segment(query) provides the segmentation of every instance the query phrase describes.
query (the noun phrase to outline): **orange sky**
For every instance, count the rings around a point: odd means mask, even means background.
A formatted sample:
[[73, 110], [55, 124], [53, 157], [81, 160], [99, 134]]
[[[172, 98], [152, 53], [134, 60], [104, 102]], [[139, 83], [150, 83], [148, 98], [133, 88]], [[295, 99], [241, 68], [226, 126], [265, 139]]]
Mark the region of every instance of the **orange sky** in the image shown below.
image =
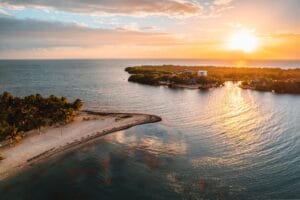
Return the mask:
[[[84, 2], [73, 0], [67, 5], [63, 5], [56, 0], [50, 2], [45, 0], [37, 1], [25, 0], [21, 2], [4, 0], [0, 4], [0, 59], [61, 58], [172, 58], [237, 59], [300, 59], [300, 16], [299, 12], [300, 2], [296, 0], [276, 0], [272, 1], [260, 0], [170, 0], [158, 1], [133, 0], [126, 4], [122, 0], [101, 1], [97, 2], [90, 0]], [[257, 42], [256, 48], [247, 52], [240, 48], [240, 43], [247, 43], [247, 36], [235, 41], [237, 49], [228, 49], [228, 41], [241, 30], [248, 30]]]

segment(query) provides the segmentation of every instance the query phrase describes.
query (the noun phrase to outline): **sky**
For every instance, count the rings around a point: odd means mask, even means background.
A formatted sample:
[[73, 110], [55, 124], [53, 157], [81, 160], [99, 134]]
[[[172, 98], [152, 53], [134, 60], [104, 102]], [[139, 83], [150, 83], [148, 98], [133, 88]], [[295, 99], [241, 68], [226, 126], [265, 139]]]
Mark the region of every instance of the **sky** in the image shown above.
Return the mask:
[[[212, 59], [300, 59], [300, 0], [294, 0], [84, 0], [0, 0], [0, 59], [18, 59], [93, 58], [175, 58]], [[248, 51], [244, 48], [239, 48], [242, 44], [255, 40], [255, 47]], [[242, 36], [238, 37], [239, 33], [248, 32], [252, 38]], [[229, 42], [235, 41], [237, 48], [230, 48]]]

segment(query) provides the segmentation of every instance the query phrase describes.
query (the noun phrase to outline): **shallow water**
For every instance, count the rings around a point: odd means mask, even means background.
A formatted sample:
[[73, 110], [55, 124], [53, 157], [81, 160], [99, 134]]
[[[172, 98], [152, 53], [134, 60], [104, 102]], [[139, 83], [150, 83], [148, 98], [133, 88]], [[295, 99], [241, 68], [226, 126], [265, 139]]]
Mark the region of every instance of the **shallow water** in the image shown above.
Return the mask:
[[[86, 108], [130, 112], [144, 112], [162, 116], [163, 122], [139, 126], [103, 137], [77, 150], [49, 160], [0, 183], [0, 199], [119, 199], [123, 198], [130, 199], [262, 199], [279, 198], [300, 199], [300, 96], [290, 95], [279, 95], [239, 89], [234, 83], [227, 83], [225, 87], [207, 91], [172, 89], [161, 87], [146, 86], [127, 82], [128, 74], [124, 72], [124, 67], [141, 64], [207, 64], [208, 61], [156, 60], [71, 60], [67, 61], [0, 61], [0, 92], [7, 90], [16, 95], [26, 95], [32, 93], [63, 95], [73, 99], [80, 97], [85, 101]], [[272, 62], [260, 62], [256, 66], [286, 66], [291, 67], [300, 66], [298, 62]]]

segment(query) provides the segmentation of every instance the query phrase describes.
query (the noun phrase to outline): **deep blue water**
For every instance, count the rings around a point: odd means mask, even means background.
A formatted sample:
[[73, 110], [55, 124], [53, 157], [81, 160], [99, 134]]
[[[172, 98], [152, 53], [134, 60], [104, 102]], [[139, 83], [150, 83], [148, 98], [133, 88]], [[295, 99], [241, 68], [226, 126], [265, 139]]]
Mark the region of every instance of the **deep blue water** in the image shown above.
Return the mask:
[[[139, 126], [123, 131], [111, 134], [90, 143], [79, 149], [51, 159], [15, 176], [0, 182], [0, 199], [146, 199], [300, 199], [300, 96], [292, 95], [279, 95], [239, 89], [234, 83], [227, 83], [225, 87], [203, 92], [196, 90], [176, 90], [163, 87], [146, 86], [127, 82], [128, 74], [124, 72], [124, 67], [142, 64], [178, 64], [195, 65], [199, 64], [222, 65], [232, 65], [232, 63], [221, 61], [175, 60], [62, 60], [58, 61], [0, 61], [0, 92], [9, 91], [16, 95], [27, 95], [33, 93], [62, 95], [72, 99], [79, 97], [85, 101], [86, 108], [113, 111], [154, 113], [162, 117], [163, 122]], [[264, 62], [251, 62], [250, 65], [294, 68], [300, 66], [300, 61], [266, 61]]]

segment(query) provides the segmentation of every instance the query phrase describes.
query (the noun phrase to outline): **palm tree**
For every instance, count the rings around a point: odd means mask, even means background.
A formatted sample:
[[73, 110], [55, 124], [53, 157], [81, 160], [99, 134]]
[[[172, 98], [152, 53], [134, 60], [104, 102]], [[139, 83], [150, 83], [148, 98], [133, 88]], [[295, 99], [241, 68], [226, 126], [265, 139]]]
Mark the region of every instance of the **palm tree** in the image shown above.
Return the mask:
[[[47, 98], [43, 98], [40, 94], [32, 95], [22, 98], [17, 97], [13, 97], [10, 93], [4, 92], [0, 97], [0, 141], [9, 138], [12, 142], [20, 133], [35, 129], [39, 129], [38, 130], [41, 135], [41, 127], [48, 125], [62, 124], [62, 125], [72, 121], [76, 115], [76, 111], [78, 111], [83, 107], [83, 103], [80, 99], [76, 99], [72, 104], [68, 102], [67, 98], [63, 97], [59, 98], [53, 95], [52, 95]], [[62, 128], [61, 130], [61, 136], [62, 134]]]

